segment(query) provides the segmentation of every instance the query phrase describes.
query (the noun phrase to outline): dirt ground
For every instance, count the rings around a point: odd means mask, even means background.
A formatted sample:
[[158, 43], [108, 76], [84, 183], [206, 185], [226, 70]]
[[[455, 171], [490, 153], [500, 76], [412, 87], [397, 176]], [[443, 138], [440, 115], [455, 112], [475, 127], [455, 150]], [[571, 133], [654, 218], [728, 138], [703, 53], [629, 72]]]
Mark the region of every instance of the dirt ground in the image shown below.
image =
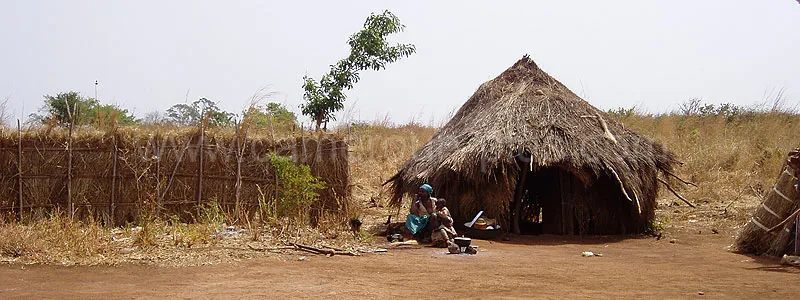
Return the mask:
[[[791, 299], [800, 295], [800, 268], [778, 266], [776, 259], [746, 256], [727, 252], [731, 235], [672, 228], [661, 240], [650, 237], [596, 237], [526, 236], [512, 237], [510, 241], [473, 241], [481, 249], [478, 255], [449, 255], [437, 248], [391, 249], [386, 253], [365, 254], [359, 257], [336, 256], [330, 257], [308, 255], [301, 259], [302, 254], [258, 258], [234, 263], [194, 267], [162, 267], [127, 265], [111, 267], [73, 267], [0, 265], [0, 298], [57, 298], [61, 299], [118, 298], [308, 298], [319, 299], [409, 297], [433, 298], [440, 289], [449, 298], [689, 298], [768, 298]], [[581, 257], [583, 251], [602, 253], [604, 257]]]

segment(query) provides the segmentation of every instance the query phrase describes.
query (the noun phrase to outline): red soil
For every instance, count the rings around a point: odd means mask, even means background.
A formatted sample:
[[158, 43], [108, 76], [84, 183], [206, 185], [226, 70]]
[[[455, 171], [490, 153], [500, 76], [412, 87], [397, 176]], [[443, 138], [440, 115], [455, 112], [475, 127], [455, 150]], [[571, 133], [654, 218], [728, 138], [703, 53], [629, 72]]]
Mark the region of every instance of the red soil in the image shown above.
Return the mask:
[[[440, 288], [449, 298], [687, 298], [695, 297], [718, 298], [796, 298], [800, 293], [800, 268], [777, 266], [777, 259], [744, 256], [726, 251], [731, 236], [680, 232], [663, 239], [598, 237], [580, 239], [554, 236], [516, 237], [509, 241], [474, 241], [480, 248], [479, 255], [445, 255], [443, 249], [432, 248], [391, 250], [387, 253], [366, 254], [360, 257], [325, 257], [308, 255], [306, 260], [297, 260], [302, 255], [263, 258], [222, 265], [177, 268], [128, 265], [113, 267], [0, 266], [0, 298], [256, 298], [385, 298], [416, 297], [435, 298]], [[583, 251], [600, 252], [604, 257], [581, 257]]]

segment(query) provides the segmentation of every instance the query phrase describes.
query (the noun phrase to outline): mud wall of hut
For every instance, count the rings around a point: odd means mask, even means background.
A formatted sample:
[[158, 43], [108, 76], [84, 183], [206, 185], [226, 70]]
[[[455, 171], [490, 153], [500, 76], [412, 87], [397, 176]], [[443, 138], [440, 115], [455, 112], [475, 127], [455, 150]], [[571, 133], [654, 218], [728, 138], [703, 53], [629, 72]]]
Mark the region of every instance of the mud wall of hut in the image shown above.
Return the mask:
[[316, 136], [306, 133], [296, 137], [277, 140], [269, 138], [254, 138], [232, 132], [202, 132], [197, 129], [174, 130], [163, 134], [157, 130], [122, 129], [114, 133], [53, 131], [37, 130], [4, 132], [0, 137], [0, 213], [25, 217], [45, 216], [55, 210], [70, 212], [81, 218], [92, 217], [107, 223], [120, 224], [136, 220], [143, 212], [154, 213], [160, 216], [179, 216], [189, 222], [198, 205], [216, 201], [227, 214], [239, 216], [255, 210], [260, 195], [268, 197], [275, 194], [276, 176], [267, 156], [273, 152], [285, 156], [291, 156], [296, 163], [310, 165], [313, 174], [322, 178], [326, 183], [326, 189], [320, 192], [320, 201], [312, 210], [312, 216], [324, 213], [339, 213], [348, 196], [348, 151], [344, 139], [333, 136]]

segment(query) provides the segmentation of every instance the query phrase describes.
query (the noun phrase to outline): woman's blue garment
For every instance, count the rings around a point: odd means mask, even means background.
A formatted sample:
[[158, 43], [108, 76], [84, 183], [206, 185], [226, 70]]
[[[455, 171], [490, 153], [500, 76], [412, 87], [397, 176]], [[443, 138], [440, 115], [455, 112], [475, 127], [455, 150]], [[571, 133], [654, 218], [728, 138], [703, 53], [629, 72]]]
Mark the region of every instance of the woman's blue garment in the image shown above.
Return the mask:
[[405, 224], [412, 234], [415, 234], [425, 227], [427, 225], [429, 218], [427, 215], [422, 217], [413, 214], [409, 214], [407, 217], [406, 223]]

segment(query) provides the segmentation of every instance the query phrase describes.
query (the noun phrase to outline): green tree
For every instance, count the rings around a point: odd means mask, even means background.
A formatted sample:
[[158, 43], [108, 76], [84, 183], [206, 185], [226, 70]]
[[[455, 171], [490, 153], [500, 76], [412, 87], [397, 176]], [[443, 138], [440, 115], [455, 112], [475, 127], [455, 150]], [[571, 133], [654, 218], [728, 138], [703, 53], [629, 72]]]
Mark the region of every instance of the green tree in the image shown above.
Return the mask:
[[346, 98], [344, 91], [351, 89], [359, 80], [359, 72], [366, 69], [377, 70], [384, 69], [387, 64], [396, 61], [401, 58], [409, 56], [415, 52], [415, 46], [411, 44], [400, 44], [390, 45], [386, 39], [388, 35], [402, 31], [405, 27], [395, 15], [387, 10], [380, 14], [371, 14], [364, 23], [364, 28], [350, 37], [348, 43], [351, 49], [349, 56], [332, 65], [330, 71], [318, 81], [307, 76], [303, 78], [304, 99], [306, 103], [300, 105], [303, 115], [309, 116], [315, 121], [317, 131], [324, 122], [326, 130], [328, 121], [335, 120], [334, 112], [343, 109]]
[[201, 97], [200, 99], [189, 104], [178, 104], [174, 105], [167, 110], [167, 117], [170, 122], [178, 125], [189, 126], [198, 124], [205, 115], [209, 118], [209, 124], [212, 126], [229, 126], [233, 124], [234, 114], [219, 109], [216, 102]]
[[289, 131], [297, 125], [297, 118], [295, 114], [287, 109], [285, 106], [279, 103], [271, 102], [263, 107], [251, 107], [247, 113], [247, 117], [251, 119], [255, 128], [270, 128], [270, 121], [276, 131]]
[[59, 93], [55, 96], [47, 95], [44, 96], [44, 105], [40, 108], [38, 113], [31, 114], [30, 117], [33, 121], [45, 124], [68, 126], [74, 121], [75, 126], [95, 124], [95, 126], [102, 127], [114, 124], [118, 124], [122, 125], [133, 124], [137, 122], [134, 116], [126, 109], [122, 109], [115, 105], [102, 105], [96, 99], [83, 97], [77, 92], [71, 91], [69, 92]]

